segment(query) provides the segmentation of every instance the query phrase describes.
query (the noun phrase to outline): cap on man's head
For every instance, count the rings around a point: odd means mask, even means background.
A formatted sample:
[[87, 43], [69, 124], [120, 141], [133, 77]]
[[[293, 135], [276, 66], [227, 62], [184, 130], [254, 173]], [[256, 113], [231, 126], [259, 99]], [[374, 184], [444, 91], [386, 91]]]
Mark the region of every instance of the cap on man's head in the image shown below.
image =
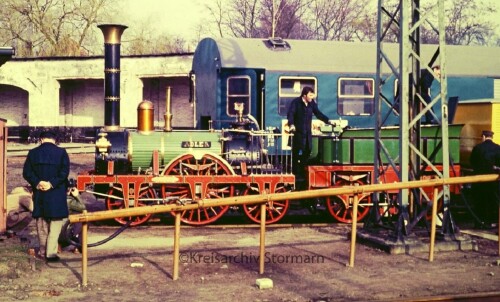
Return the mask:
[[56, 134], [52, 131], [48, 130], [46, 131], [42, 131], [39, 137], [41, 139], [47, 138], [50, 139], [56, 139]]
[[495, 133], [489, 130], [483, 130], [482, 133], [483, 136], [488, 137], [493, 137], [494, 134]]

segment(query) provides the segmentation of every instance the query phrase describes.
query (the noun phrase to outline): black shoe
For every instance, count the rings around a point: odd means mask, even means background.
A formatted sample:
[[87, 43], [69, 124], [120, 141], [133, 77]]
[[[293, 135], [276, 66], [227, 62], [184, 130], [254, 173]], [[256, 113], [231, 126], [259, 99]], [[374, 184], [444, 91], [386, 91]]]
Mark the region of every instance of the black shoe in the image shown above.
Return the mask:
[[49, 262], [56, 262], [60, 261], [60, 257], [56, 255], [51, 257], [46, 257], [46, 261]]

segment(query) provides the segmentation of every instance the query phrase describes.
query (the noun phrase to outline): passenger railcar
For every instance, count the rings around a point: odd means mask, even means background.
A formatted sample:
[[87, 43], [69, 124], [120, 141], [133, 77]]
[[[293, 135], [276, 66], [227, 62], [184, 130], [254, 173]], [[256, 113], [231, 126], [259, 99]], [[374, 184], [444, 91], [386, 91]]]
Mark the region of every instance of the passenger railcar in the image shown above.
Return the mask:
[[[165, 113], [165, 129], [153, 129], [152, 104], [144, 100], [138, 107], [138, 129], [122, 129], [117, 122], [119, 91], [119, 37], [124, 28], [116, 25], [104, 25], [106, 55], [105, 126], [99, 133], [96, 143], [96, 170], [91, 174], [78, 176], [78, 186], [81, 191], [89, 184], [97, 188], [95, 194], [105, 197], [107, 209], [163, 203], [190, 203], [205, 198], [217, 198], [240, 195], [281, 192], [298, 189], [299, 182], [291, 172], [291, 155], [286, 126], [286, 111], [291, 100], [299, 95], [304, 85], [315, 88], [320, 109], [332, 120], [333, 128], [314, 122], [315, 135], [311, 163], [302, 189], [310, 189], [371, 183], [373, 172], [373, 126], [375, 122], [375, 44], [315, 41], [298, 41], [275, 39], [205, 39], [200, 42], [194, 54], [191, 74], [196, 130], [175, 130], [170, 123], [170, 112]], [[496, 51], [486, 48], [450, 47], [447, 53], [448, 94], [459, 96], [462, 100], [493, 97], [495, 81], [499, 68], [489, 60], [485, 62], [484, 57], [492, 58]], [[227, 211], [229, 207], [215, 207], [184, 212], [181, 220], [187, 224], [202, 225], [215, 221]], [[347, 195], [323, 199], [331, 215], [341, 222], [351, 221], [351, 202]], [[398, 154], [399, 142], [397, 113], [390, 114], [390, 121], [394, 126], [383, 130], [382, 137], [390, 153]], [[439, 149], [440, 139], [439, 127], [423, 125], [422, 138], [426, 155]], [[278, 222], [287, 212], [290, 202], [271, 202], [267, 204], [266, 223]], [[454, 163], [459, 163], [460, 135], [462, 125], [451, 125], [449, 131], [451, 156]], [[243, 206], [242, 210], [253, 221], [260, 222], [260, 207]], [[369, 194], [361, 199], [359, 220], [367, 215], [370, 201]], [[391, 85], [384, 85], [384, 95], [395, 94], [396, 80], [389, 79]], [[396, 171], [387, 171], [385, 181], [397, 181]], [[144, 223], [149, 215], [132, 219], [132, 225]], [[423, 47], [423, 57], [430, 55], [430, 48]], [[451, 173], [460, 174], [458, 164]], [[433, 172], [429, 170], [428, 177], [433, 177]], [[118, 219], [123, 224], [127, 219]]]
[[[376, 44], [330, 41], [267, 39], [241, 39], [236, 38], [220, 39], [207, 38], [200, 41], [193, 58], [193, 71], [196, 86], [196, 113], [198, 129], [207, 129], [209, 120], [216, 121], [227, 120], [235, 116], [234, 103], [243, 103], [245, 107], [244, 113], [254, 115], [262, 128], [271, 127], [282, 128], [289, 102], [300, 94], [302, 87], [312, 86], [318, 94], [316, 100], [321, 110], [333, 120], [347, 120], [350, 127], [357, 128], [373, 127], [375, 123], [374, 88], [375, 84]], [[446, 55], [447, 90], [449, 96], [458, 96], [461, 101], [494, 97], [494, 83], [499, 80], [499, 63], [494, 60], [500, 52], [499, 48], [464, 46], [447, 46]], [[389, 78], [383, 87], [385, 96], [395, 95], [397, 79]], [[436, 47], [431, 45], [423, 45], [421, 49], [422, 57], [430, 59]], [[388, 45], [384, 49], [390, 56], [397, 57], [398, 45]], [[399, 121], [398, 115], [392, 114], [388, 123], [396, 125]], [[438, 86], [435, 82], [430, 95], [437, 94]], [[388, 107], [382, 109], [382, 115], [389, 111]], [[434, 108], [439, 117], [441, 108]]]

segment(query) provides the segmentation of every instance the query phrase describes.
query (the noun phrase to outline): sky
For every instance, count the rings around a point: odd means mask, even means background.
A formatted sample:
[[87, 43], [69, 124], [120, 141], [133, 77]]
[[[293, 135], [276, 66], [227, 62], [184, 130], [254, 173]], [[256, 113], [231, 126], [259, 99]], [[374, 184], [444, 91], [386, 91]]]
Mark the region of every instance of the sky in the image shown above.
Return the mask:
[[200, 23], [200, 19], [204, 18], [207, 16], [204, 4], [212, 0], [124, 0], [120, 1], [124, 8], [124, 18], [121, 20], [113, 20], [120, 24], [126, 25], [131, 29], [135, 26], [145, 24], [153, 30], [160, 30], [168, 34], [185, 37], [187, 41], [196, 37], [196, 28]]

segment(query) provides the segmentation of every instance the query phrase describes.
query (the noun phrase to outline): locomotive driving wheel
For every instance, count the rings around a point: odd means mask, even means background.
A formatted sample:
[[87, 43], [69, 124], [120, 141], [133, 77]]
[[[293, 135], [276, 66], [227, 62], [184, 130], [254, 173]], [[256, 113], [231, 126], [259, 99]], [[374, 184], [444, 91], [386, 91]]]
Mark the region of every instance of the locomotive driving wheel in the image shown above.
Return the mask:
[[[266, 224], [271, 224], [276, 222], [282, 219], [285, 215], [288, 209], [289, 205], [289, 200], [277, 201], [273, 201], [271, 200], [266, 203]], [[243, 209], [245, 213], [253, 222], [260, 223], [261, 221], [261, 208], [260, 204], [244, 204]], [[287, 191], [286, 187], [282, 184], [278, 184], [275, 190], [275, 193], [282, 193]], [[247, 188], [243, 194], [244, 195], [250, 195], [254, 190]]]
[[[115, 186], [109, 189], [108, 194], [105, 200], [106, 208], [108, 210], [113, 210], [126, 208], [121, 187]], [[146, 222], [151, 218], [151, 213], [146, 215], [128, 217], [114, 218], [118, 223], [124, 225], [130, 223], [130, 226], [137, 226], [142, 224]], [[138, 199], [137, 206], [144, 206], [148, 203], [144, 199], [152, 199], [156, 197], [156, 193], [153, 188], [148, 186], [144, 186], [140, 188]], [[129, 204], [134, 204], [134, 200], [129, 198]]]
[[[326, 203], [328, 210], [333, 217], [340, 222], [347, 223], [352, 222], [353, 208], [354, 197], [347, 195], [338, 195], [334, 196], [326, 197]], [[371, 204], [371, 194], [364, 194], [359, 198], [358, 209], [358, 213], [357, 220], [358, 222], [368, 215], [370, 208], [371, 207], [367, 204]], [[342, 186], [361, 185], [365, 184], [362, 181], [348, 182], [344, 180], [340, 180], [335, 183], [335, 186]]]
[[[234, 174], [233, 169], [220, 158], [214, 155], [206, 154], [200, 159], [196, 159], [193, 154], [186, 154], [174, 160], [163, 172], [162, 175], [206, 176], [229, 175]], [[195, 198], [204, 199], [215, 199], [233, 196], [234, 192], [234, 185], [221, 183], [212, 183], [208, 184], [204, 196], [193, 196], [193, 191], [189, 184], [183, 183], [181, 184], [167, 184], [162, 186], [162, 197], [169, 203], [178, 203], [182, 204], [194, 202]], [[184, 211], [181, 214], [181, 221], [190, 225], [205, 225], [214, 222], [226, 213], [230, 206], [216, 206]]]

